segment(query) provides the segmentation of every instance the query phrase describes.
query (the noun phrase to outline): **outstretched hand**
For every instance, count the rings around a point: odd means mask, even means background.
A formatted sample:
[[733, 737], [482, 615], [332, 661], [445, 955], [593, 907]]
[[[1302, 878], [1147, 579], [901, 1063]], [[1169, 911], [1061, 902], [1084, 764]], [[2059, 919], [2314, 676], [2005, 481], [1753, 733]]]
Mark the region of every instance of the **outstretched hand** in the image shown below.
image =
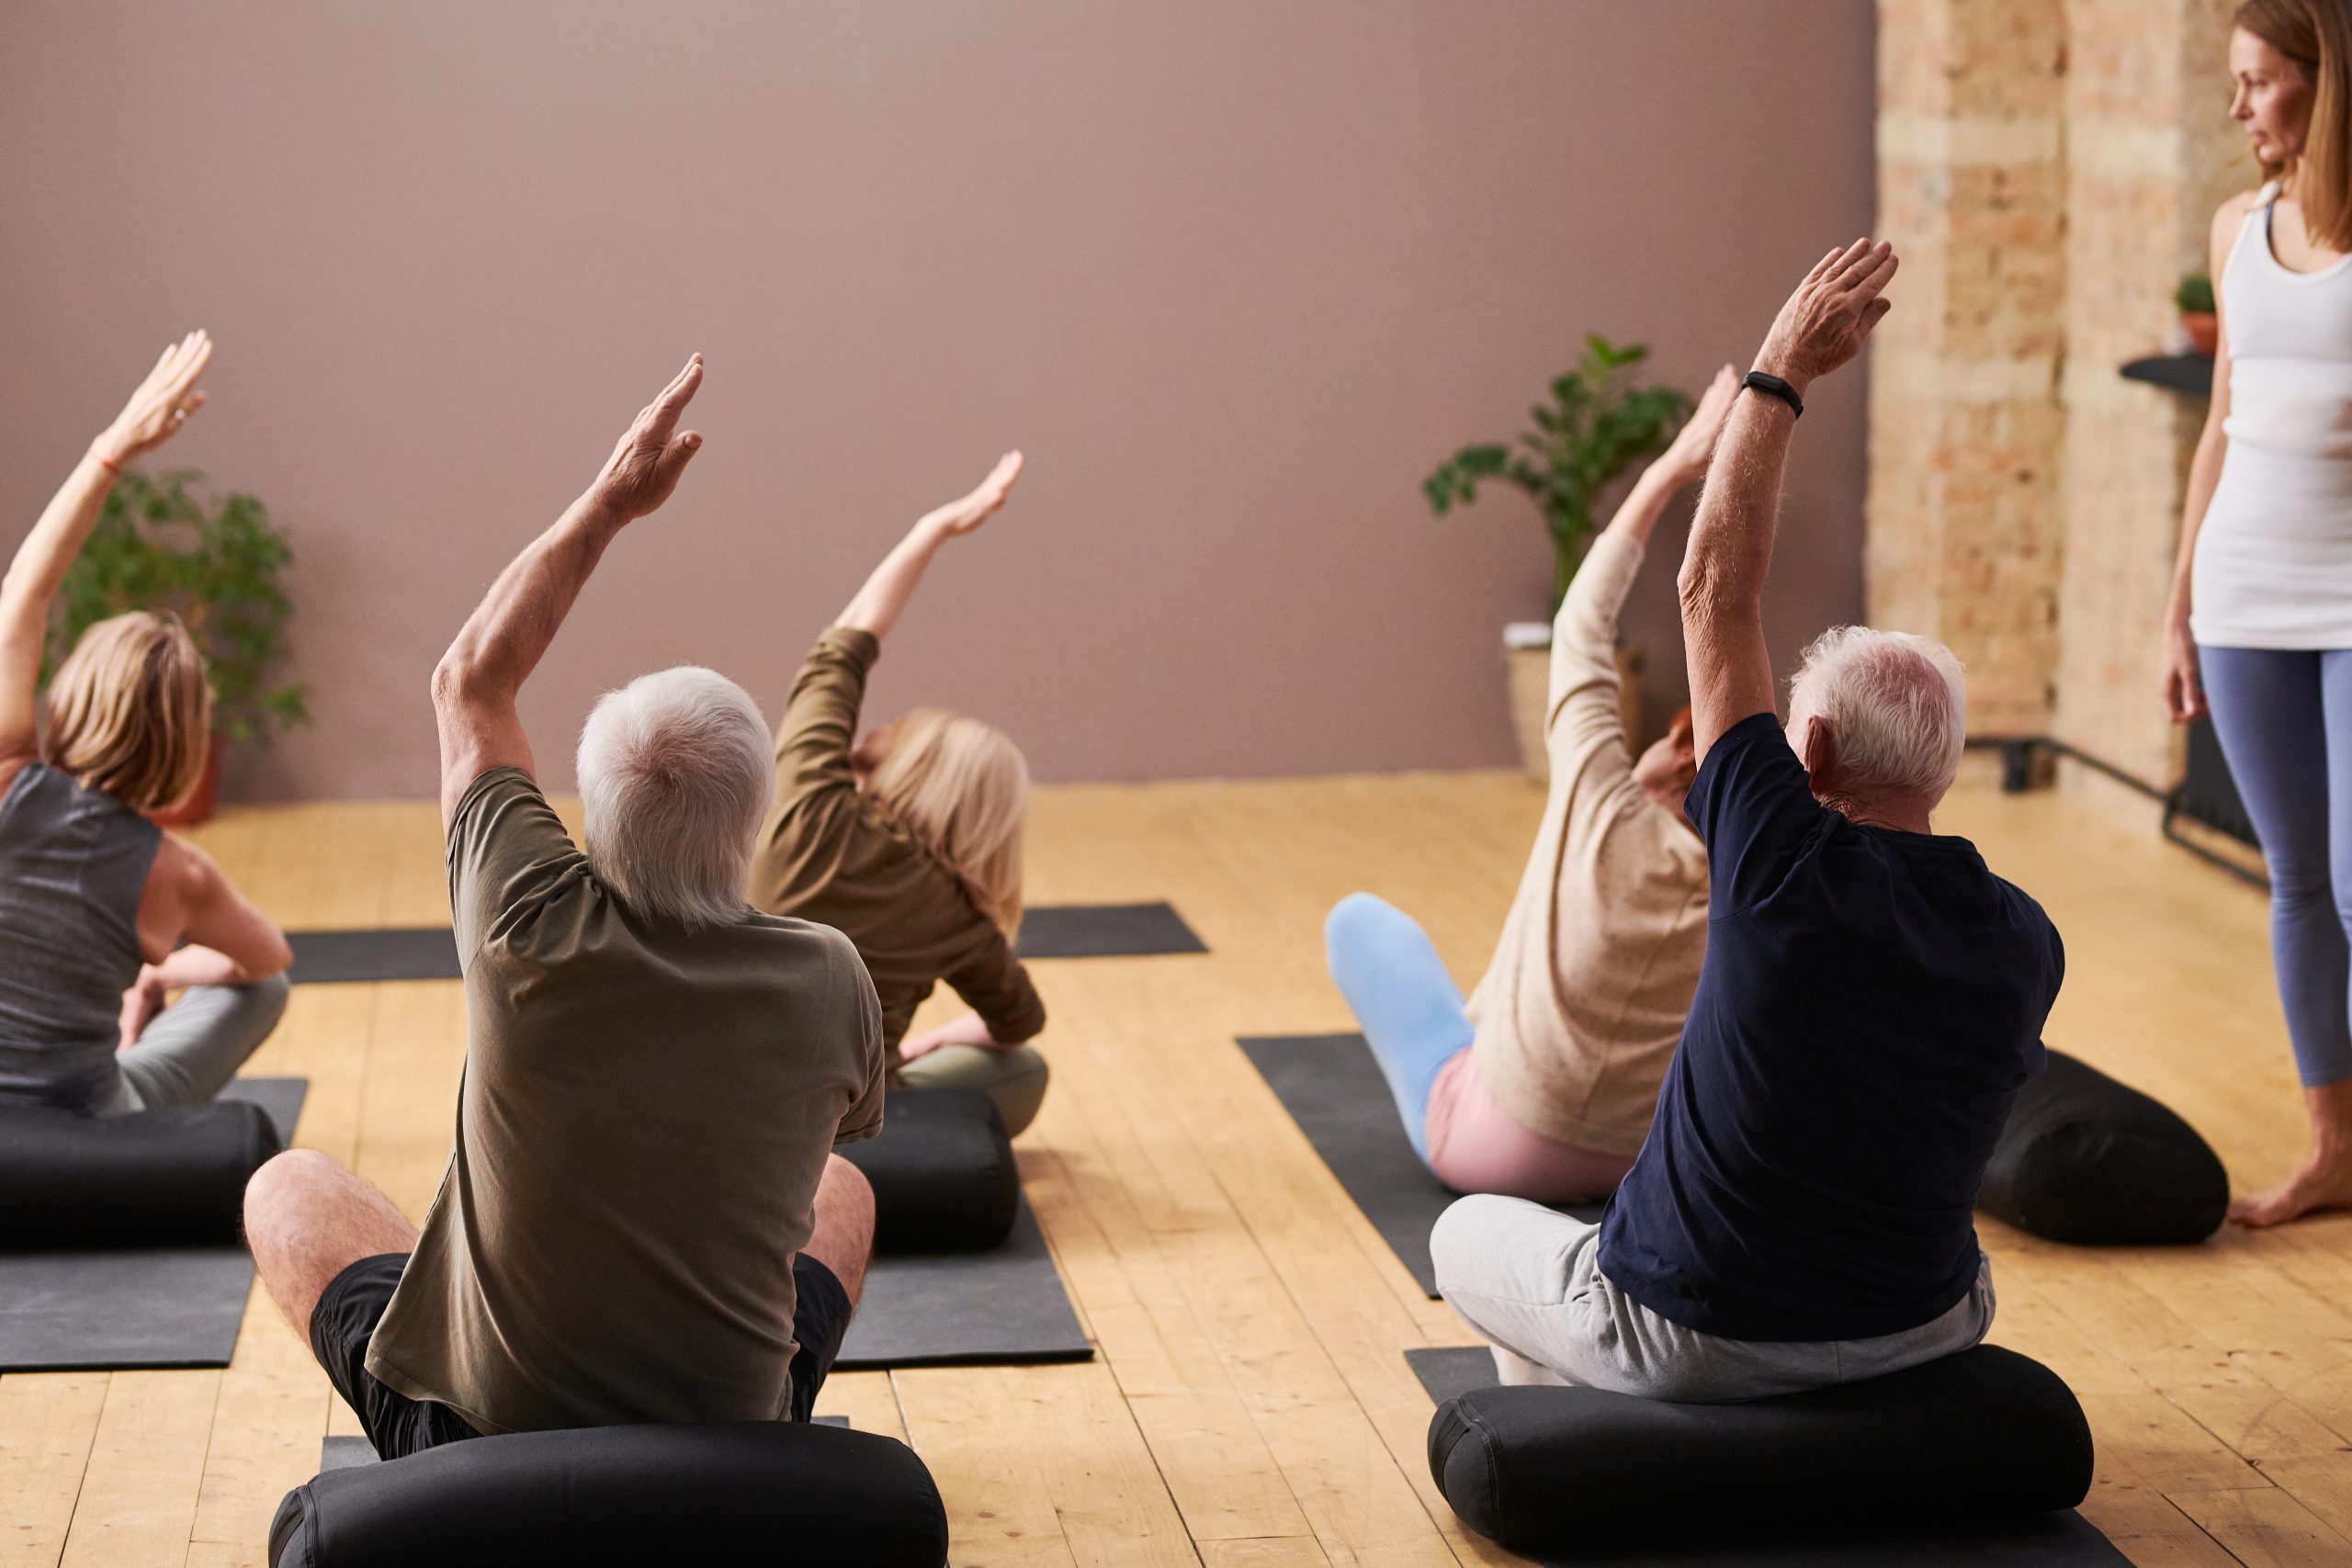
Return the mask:
[[1726, 363], [1713, 378], [1693, 411], [1656, 466], [1679, 485], [1694, 483], [1702, 479], [1731, 408], [1740, 390], [1739, 374], [1732, 365]]
[[703, 442], [696, 431], [675, 432], [677, 422], [700, 384], [703, 372], [703, 357], [697, 353], [655, 400], [639, 412], [589, 490], [590, 499], [627, 521], [650, 513], [667, 502], [687, 463]]
[[199, 329], [166, 347], [157, 363], [106, 431], [95, 442], [92, 450], [104, 462], [115, 468], [164, 444], [206, 400], [206, 394], [194, 386], [210, 359], [214, 348], [208, 333]]
[[1900, 265], [1889, 242], [1862, 239], [1830, 253], [1819, 261], [1780, 310], [1753, 368], [1782, 378], [1801, 391], [1811, 380], [1838, 369], [1855, 356], [1867, 336], [1891, 307], [1882, 292]]
[[1004, 455], [981, 484], [962, 498], [927, 513], [918, 523], [918, 529], [952, 538], [971, 532], [1001, 508], [1023, 468], [1023, 455], [1016, 449]]

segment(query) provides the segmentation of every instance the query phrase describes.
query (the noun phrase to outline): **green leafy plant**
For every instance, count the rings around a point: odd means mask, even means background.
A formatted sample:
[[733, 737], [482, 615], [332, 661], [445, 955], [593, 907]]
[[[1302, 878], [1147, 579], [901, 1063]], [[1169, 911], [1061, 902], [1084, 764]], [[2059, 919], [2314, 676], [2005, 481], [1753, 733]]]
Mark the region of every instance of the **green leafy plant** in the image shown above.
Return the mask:
[[64, 579], [44, 652], [44, 678], [89, 625], [130, 610], [171, 610], [180, 615], [206, 659], [216, 697], [216, 726], [232, 739], [268, 739], [280, 728], [311, 722], [304, 683], [267, 684], [269, 671], [283, 659], [291, 604], [278, 582], [292, 553], [258, 498], [238, 492], [200, 502], [189, 490], [204, 477], [194, 470], [175, 470], [153, 479], [133, 467], [115, 485], [97, 524]]
[[2184, 314], [2212, 314], [2216, 308], [2212, 281], [2208, 274], [2200, 271], [2187, 274], [2182, 276], [2174, 293], [2174, 302], [2177, 310]]
[[1555, 570], [1552, 600], [1555, 612], [1581, 562], [1594, 529], [1592, 509], [1600, 491], [1630, 465], [1663, 451], [1693, 407], [1690, 398], [1674, 388], [1633, 385], [1633, 370], [1649, 356], [1645, 344], [1616, 345], [1593, 333], [1577, 366], [1550, 383], [1551, 400], [1531, 408], [1533, 429], [1521, 433], [1516, 446], [1501, 444], [1466, 446], [1426, 478], [1423, 490], [1435, 515], [1472, 502], [1485, 481], [1497, 479], [1516, 487], [1535, 502], [1555, 544]]

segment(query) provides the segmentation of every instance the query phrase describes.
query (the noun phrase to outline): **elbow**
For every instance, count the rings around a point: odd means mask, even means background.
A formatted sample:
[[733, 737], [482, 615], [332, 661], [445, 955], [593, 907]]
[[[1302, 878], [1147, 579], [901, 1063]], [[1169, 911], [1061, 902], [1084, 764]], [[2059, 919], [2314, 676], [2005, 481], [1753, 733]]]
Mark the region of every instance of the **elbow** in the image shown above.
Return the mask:
[[436, 664], [432, 674], [430, 685], [431, 697], [436, 710], [446, 710], [463, 706], [479, 693], [479, 669], [466, 652], [462, 642], [452, 645]]
[[273, 980], [287, 974], [291, 968], [295, 956], [288, 941], [281, 931], [273, 927], [268, 935], [268, 941], [259, 956], [264, 961], [257, 969], [247, 966], [252, 978], [256, 983]]
[[1702, 618], [1720, 600], [1719, 575], [1703, 558], [1694, 555], [1685, 560], [1676, 579], [1680, 618], [1686, 626]]

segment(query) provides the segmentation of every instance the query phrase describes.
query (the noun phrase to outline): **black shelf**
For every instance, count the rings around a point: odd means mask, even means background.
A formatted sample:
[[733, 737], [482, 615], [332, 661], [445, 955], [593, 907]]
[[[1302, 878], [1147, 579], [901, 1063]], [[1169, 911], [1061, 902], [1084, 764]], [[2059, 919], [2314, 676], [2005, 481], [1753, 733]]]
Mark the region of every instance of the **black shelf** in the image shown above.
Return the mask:
[[2154, 385], [2173, 391], [2204, 397], [2211, 396], [2214, 362], [2211, 357], [2194, 354], [2149, 356], [2129, 362], [2120, 367], [2120, 374], [2126, 378]]

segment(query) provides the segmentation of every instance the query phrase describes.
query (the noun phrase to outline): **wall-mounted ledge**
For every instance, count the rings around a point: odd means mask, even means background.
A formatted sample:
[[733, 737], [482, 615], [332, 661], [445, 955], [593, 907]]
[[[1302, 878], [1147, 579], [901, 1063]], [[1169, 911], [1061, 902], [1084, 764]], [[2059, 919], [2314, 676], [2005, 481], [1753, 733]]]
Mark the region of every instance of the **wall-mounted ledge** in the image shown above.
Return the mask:
[[2210, 398], [2214, 365], [2212, 358], [2194, 354], [2149, 356], [2123, 364], [2120, 372], [2123, 378], [2161, 387], [2173, 391]]

